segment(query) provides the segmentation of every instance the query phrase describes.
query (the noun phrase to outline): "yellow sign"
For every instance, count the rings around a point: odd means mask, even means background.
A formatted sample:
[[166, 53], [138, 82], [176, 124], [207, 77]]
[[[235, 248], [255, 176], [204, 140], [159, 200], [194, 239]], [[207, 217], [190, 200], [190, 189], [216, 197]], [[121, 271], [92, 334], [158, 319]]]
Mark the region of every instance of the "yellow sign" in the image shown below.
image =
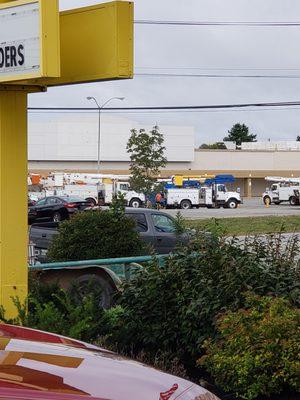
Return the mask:
[[0, 0], [0, 303], [6, 311], [6, 317], [14, 317], [16, 313], [11, 297], [18, 297], [22, 304], [25, 300], [27, 293], [27, 245], [28, 238], [27, 215], [27, 93], [37, 91], [46, 90], [47, 86], [53, 86], [107, 80], [133, 78], [133, 2], [118, 1], [72, 10], [59, 14], [57, 0], [20, 0], [5, 2]]
[[124, 79], [133, 78], [133, 3], [125, 1], [114, 1], [93, 6], [76, 9], [60, 13], [60, 37], [61, 45], [60, 49], [61, 69], [61, 74], [60, 78], [32, 80], [21, 83], [33, 85], [53, 86], [91, 82], [105, 80]]
[[17, 82], [26, 79], [30, 79], [44, 77], [60, 77], [60, 52], [58, 0], [47, 1], [37, 0], [19, 0], [10, 3], [0, 4], [0, 82]]

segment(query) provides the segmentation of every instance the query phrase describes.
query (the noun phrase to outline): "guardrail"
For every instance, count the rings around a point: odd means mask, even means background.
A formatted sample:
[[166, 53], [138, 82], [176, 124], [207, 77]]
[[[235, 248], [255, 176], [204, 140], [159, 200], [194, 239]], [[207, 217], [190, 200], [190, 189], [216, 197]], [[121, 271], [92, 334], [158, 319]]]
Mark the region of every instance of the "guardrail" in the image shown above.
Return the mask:
[[141, 263], [145, 263], [150, 262], [154, 258], [158, 260], [160, 265], [163, 265], [165, 258], [169, 255], [164, 255], [145, 256], [127, 257], [117, 258], [99, 259], [76, 261], [60, 262], [48, 263], [29, 265], [29, 270], [34, 271], [47, 271], [52, 270], [73, 269], [77, 269], [98, 266], [102, 266], [109, 269], [120, 278], [126, 280], [130, 279], [132, 273], [136, 270], [142, 267]]
[[152, 256], [142, 256], [130, 257], [116, 258], [100, 259], [77, 261], [60, 262], [37, 264], [33, 265], [29, 265], [29, 268], [33, 270], [61, 269], [72, 267], [77, 267], [94, 265], [116, 265], [120, 264], [123, 265], [137, 263], [149, 262], [155, 258], [159, 260], [160, 262], [165, 259], [169, 255], [156, 255]]

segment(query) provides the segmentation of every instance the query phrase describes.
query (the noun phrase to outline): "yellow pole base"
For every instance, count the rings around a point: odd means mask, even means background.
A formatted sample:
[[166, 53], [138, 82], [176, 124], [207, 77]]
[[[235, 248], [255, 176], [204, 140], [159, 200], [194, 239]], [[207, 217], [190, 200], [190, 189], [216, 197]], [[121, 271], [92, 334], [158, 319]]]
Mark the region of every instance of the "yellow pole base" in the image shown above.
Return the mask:
[[18, 297], [23, 304], [27, 296], [27, 278], [28, 274], [27, 261], [27, 147], [27, 93], [15, 91], [0, 91], [0, 303], [5, 309], [7, 318], [12, 318], [16, 316], [16, 309], [12, 302], [12, 297]]

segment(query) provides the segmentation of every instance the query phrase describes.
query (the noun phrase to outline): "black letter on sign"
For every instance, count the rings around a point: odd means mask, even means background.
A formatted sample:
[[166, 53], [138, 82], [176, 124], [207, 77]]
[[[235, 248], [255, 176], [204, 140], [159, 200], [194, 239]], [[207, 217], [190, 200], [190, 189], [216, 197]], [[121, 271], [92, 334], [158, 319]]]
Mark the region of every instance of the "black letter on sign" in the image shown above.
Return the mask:
[[3, 68], [4, 64], [4, 52], [3, 48], [0, 47], [0, 68]]
[[18, 62], [18, 63], [21, 67], [24, 63], [25, 61], [24, 53], [23, 55], [24, 46], [23, 45], [19, 45], [18, 48], [18, 55], [20, 58]]
[[17, 65], [16, 56], [17, 50], [16, 52], [16, 48], [15, 46], [11, 46], [10, 50], [11, 66], [12, 67], [18, 66]]
[[6, 46], [5, 49], [5, 67], [8, 67], [6, 68], [10, 67], [10, 47]]

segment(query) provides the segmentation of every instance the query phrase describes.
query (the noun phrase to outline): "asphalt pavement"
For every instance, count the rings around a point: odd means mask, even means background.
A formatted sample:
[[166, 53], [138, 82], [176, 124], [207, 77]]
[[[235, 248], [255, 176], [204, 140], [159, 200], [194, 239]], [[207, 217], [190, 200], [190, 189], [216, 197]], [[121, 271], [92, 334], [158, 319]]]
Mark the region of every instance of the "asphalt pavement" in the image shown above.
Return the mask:
[[[277, 205], [270, 205], [268, 208], [264, 205], [261, 198], [252, 198], [250, 199], [244, 199], [242, 204], [236, 209], [226, 209], [222, 208], [218, 209], [198, 208], [200, 209], [195, 208], [187, 210], [180, 210], [181, 214], [188, 219], [224, 218], [237, 217], [249, 217], [272, 216], [283, 216], [296, 215], [300, 216], [300, 206], [290, 206], [289, 203]], [[178, 209], [163, 210], [174, 216], [178, 211]]]

